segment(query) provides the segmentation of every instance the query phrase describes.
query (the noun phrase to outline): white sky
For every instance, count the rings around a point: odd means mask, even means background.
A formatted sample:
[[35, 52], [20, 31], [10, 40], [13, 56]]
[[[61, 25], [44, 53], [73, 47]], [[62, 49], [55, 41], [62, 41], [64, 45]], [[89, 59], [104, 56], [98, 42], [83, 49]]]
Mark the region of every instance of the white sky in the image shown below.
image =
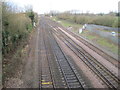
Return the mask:
[[45, 13], [50, 11], [51, 10], [65, 11], [70, 10], [80, 10], [81, 12], [85, 12], [89, 11], [91, 13], [107, 13], [111, 11], [118, 11], [118, 4], [119, 0], [8, 0], [11, 1], [15, 2], [18, 6], [24, 7], [23, 6], [28, 4], [33, 6], [33, 10], [36, 12], [41, 13]]

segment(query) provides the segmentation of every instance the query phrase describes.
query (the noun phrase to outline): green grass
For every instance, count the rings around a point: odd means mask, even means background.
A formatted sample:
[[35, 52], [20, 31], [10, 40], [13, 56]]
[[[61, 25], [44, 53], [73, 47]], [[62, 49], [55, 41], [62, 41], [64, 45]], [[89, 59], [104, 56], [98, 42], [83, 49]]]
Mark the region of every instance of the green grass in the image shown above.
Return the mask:
[[[118, 45], [115, 44], [111, 42], [105, 38], [99, 36], [89, 32], [90, 31], [85, 31], [80, 35], [87, 38], [85, 39], [87, 39], [94, 42], [100, 46], [105, 48], [109, 51], [113, 53], [118, 54]], [[119, 54], [120, 56], [120, 53]]]
[[61, 20], [61, 22], [64, 26], [69, 27], [69, 26], [76, 27], [82, 27], [82, 25], [70, 22], [63, 20]]
[[59, 19], [56, 17], [52, 17], [52, 20], [59, 21], [60, 21], [60, 22], [63, 26], [67, 27], [71, 26], [82, 27], [84, 25], [74, 23], [69, 21]]
[[[83, 31], [81, 35], [82, 36], [86, 37], [87, 39], [92, 40], [96, 38], [96, 36], [92, 35], [90, 35], [89, 31]], [[89, 34], [88, 35], [88, 33], [89, 33]]]
[[100, 38], [97, 42], [98, 44], [104, 46], [104, 47], [109, 48], [110, 51], [114, 53], [118, 54], [118, 46], [112, 43], [111, 43], [104, 38]]
[[78, 33], [80, 27], [81, 29], [83, 25], [74, 23], [69, 21], [59, 19], [56, 17], [52, 17], [52, 20], [59, 22], [60, 24], [67, 28], [70, 26], [74, 29], [71, 30], [76, 33]]

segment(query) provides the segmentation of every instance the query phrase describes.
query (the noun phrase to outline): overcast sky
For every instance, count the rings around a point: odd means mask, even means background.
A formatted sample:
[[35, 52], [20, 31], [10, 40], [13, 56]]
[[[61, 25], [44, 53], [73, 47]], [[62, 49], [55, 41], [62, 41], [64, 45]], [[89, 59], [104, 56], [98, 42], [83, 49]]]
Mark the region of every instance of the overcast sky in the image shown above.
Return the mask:
[[14, 2], [18, 5], [22, 7], [24, 7], [24, 5], [31, 5], [33, 6], [33, 10], [36, 12], [41, 13], [45, 13], [50, 11], [51, 10], [56, 10], [62, 12], [60, 11], [75, 10], [80, 10], [81, 12], [85, 12], [89, 11], [91, 13], [107, 13], [111, 11], [118, 11], [118, 4], [119, 0], [10, 0], [8, 1], [12, 1]]

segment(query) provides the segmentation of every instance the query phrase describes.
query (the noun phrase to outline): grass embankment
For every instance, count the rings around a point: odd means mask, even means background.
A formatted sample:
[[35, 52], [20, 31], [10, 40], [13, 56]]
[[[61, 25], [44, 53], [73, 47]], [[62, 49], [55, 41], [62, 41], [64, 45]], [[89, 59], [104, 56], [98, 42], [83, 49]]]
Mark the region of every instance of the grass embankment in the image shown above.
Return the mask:
[[[91, 41], [95, 43], [109, 51], [112, 52], [112, 53], [117, 55], [118, 53], [118, 45], [117, 45], [105, 38], [101, 37], [100, 36], [95, 34], [96, 33], [92, 33], [88, 31], [85, 31], [80, 35]], [[120, 53], [119, 52], [119, 54], [120, 54]]]
[[3, 7], [2, 10], [2, 56], [3, 72], [2, 77], [3, 81], [3, 85], [5, 81], [8, 77], [9, 78], [13, 77], [24, 63], [23, 60], [24, 60], [24, 56], [26, 55], [23, 51], [25, 47], [28, 43], [29, 38], [34, 28], [33, 25], [33, 21], [37, 20], [37, 14], [32, 11], [31, 9], [25, 12], [20, 12], [16, 10], [16, 7], [10, 6], [11, 4], [9, 6], [9, 3], [3, 3], [2, 6]]
[[53, 20], [58, 22], [67, 28], [70, 26], [71, 28], [72, 26], [72, 31], [76, 33], [78, 33], [79, 28], [83, 28], [81, 27], [84, 25], [78, 24], [64, 20], [59, 19], [55, 17], [52, 17], [52, 21]]
[[[118, 53], [118, 45], [117, 45], [113, 43], [107, 39], [95, 34], [96, 33], [91, 33], [91, 32], [86, 30], [84, 31], [80, 34], [78, 34], [79, 27], [80, 28], [83, 26], [80, 24], [78, 24], [71, 22], [63, 20], [61, 20], [55, 17], [52, 17], [53, 20], [58, 21], [64, 26], [66, 27], [71, 26], [73, 27], [72, 32], [74, 32], [83, 37], [93, 42], [101, 47], [106, 49], [108, 51], [112, 52], [112, 53], [117, 55]], [[76, 27], [78, 28], [75, 28]], [[119, 54], [120, 56], [120, 53]]]

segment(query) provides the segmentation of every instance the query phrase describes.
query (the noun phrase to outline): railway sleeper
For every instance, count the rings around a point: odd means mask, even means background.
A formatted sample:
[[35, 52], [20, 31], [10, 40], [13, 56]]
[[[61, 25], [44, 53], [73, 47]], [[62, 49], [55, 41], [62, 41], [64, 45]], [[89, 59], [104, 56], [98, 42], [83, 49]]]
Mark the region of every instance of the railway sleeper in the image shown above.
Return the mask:
[[71, 80], [67, 80], [68, 83], [74, 83], [79, 81], [75, 79], [73, 80], [69, 79]]
[[74, 74], [72, 71], [62, 71], [66, 74], [68, 75], [71, 74], [69, 75]]
[[69, 85], [70, 88], [83, 88], [79, 85], [75, 85], [77, 86], [73, 85]]
[[76, 77], [66, 77], [66, 79], [76, 79]]

